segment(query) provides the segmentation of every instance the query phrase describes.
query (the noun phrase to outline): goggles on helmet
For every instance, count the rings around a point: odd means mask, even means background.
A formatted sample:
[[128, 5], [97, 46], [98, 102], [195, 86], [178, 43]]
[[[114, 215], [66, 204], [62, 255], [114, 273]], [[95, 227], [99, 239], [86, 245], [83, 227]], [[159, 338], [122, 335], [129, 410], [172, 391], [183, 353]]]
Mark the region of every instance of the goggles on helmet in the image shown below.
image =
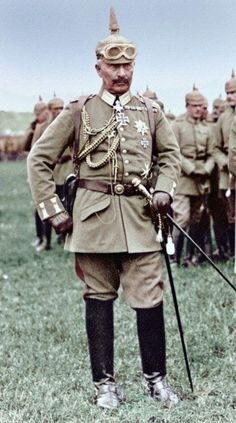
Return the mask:
[[121, 45], [115, 44], [110, 44], [106, 46], [100, 51], [100, 54], [107, 60], [115, 60], [119, 59], [123, 56], [128, 60], [132, 60], [134, 59], [136, 55], [136, 51], [135, 47], [131, 44], [123, 44], [125, 45], [119, 44]]

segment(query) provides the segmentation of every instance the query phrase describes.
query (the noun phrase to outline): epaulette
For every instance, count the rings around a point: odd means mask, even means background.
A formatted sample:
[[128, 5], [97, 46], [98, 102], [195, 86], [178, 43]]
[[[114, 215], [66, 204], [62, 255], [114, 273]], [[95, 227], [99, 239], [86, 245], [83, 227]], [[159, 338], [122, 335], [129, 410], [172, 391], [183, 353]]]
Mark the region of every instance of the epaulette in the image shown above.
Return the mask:
[[153, 109], [155, 110], [153, 111], [160, 111], [161, 109], [160, 105], [156, 102], [158, 101], [152, 100], [151, 99]]
[[75, 103], [79, 101], [79, 97], [74, 98], [76, 99], [70, 100], [70, 103]]
[[77, 97], [69, 102], [72, 103], [78, 103], [78, 102], [81, 97], [85, 98], [86, 96], [86, 101], [89, 99], [93, 98], [95, 95], [96, 94], [91, 94], [89, 95], [85, 95], [87, 96], [82, 95], [78, 97]]
[[[147, 97], [150, 103], [151, 101], [152, 108], [154, 109], [154, 113], [156, 113], [156, 112], [161, 110], [160, 106], [155, 100], [149, 99], [147, 96], [146, 99]], [[138, 94], [137, 93], [136, 97], [139, 100], [144, 104], [146, 104], [145, 101], [144, 96], [142, 96]]]

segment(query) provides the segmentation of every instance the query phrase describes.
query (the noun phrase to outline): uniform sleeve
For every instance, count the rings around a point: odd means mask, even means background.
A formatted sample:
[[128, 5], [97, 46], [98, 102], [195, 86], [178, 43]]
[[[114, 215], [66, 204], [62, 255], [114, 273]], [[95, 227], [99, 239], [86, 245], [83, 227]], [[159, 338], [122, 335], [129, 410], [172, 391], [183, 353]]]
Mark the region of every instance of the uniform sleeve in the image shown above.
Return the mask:
[[235, 116], [231, 127], [231, 128], [229, 140], [229, 155], [228, 159], [229, 163], [229, 170], [235, 177], [236, 175], [236, 117]]
[[155, 189], [157, 191], [164, 191], [168, 193], [172, 198], [174, 195], [178, 181], [180, 173], [181, 165], [181, 158], [180, 153], [179, 146], [174, 133], [169, 123], [165, 117], [161, 110], [157, 110], [156, 117], [156, 148], [158, 155], [159, 173], [156, 184]]
[[214, 147], [214, 151], [213, 151], [215, 162], [217, 163], [219, 170], [223, 170], [223, 169], [228, 163], [228, 158], [227, 154], [223, 151], [223, 148], [224, 144], [223, 139], [221, 127], [222, 117], [221, 115], [216, 125], [214, 133], [215, 137]]
[[46, 219], [64, 210], [64, 208], [58, 197], [55, 193], [55, 183], [53, 179], [53, 171], [56, 162], [68, 146], [71, 135], [72, 136], [74, 128], [74, 123], [72, 111], [69, 105], [48, 127], [32, 148], [28, 156], [27, 161], [28, 177], [33, 199], [41, 219]]
[[207, 143], [207, 145], [206, 160], [204, 165], [205, 171], [207, 175], [210, 175], [214, 167], [215, 163], [214, 156], [213, 158], [214, 144], [214, 140], [212, 131], [209, 128], [209, 135]]

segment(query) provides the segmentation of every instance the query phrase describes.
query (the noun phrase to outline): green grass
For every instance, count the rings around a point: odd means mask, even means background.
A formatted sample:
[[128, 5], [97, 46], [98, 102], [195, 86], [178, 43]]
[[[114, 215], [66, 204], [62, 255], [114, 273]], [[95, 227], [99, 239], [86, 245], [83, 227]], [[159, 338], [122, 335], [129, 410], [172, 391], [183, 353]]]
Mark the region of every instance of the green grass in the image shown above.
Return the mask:
[[[73, 266], [73, 255], [63, 251], [53, 237], [53, 250], [36, 255], [31, 245], [34, 233], [33, 208], [26, 175], [25, 162], [5, 162], [0, 164], [0, 280], [1, 296], [0, 319], [1, 340], [0, 353], [0, 423], [104, 423], [217, 423], [235, 423], [236, 416], [236, 294], [209, 265], [188, 269], [173, 269], [175, 282], [195, 391], [191, 394], [189, 386], [170, 292], [166, 292], [165, 305], [169, 380], [183, 398], [182, 405], [167, 411], [148, 397], [141, 375], [134, 312], [125, 304], [121, 295], [115, 306], [115, 341], [116, 375], [126, 394], [127, 402], [116, 411], [102, 411], [93, 404], [94, 389], [91, 380], [84, 324], [84, 307], [82, 297], [82, 284], [75, 276]], [[220, 267], [235, 284], [232, 261]]]

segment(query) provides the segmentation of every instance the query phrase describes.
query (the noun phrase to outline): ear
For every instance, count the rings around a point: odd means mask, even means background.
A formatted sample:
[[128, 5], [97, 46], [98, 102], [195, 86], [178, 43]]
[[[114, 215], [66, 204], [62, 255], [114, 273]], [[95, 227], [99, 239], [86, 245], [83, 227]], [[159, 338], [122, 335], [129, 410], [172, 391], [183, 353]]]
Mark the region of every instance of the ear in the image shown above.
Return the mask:
[[98, 77], [102, 77], [101, 74], [101, 66], [98, 62], [95, 66], [95, 68], [97, 72], [97, 74], [100, 76]]

